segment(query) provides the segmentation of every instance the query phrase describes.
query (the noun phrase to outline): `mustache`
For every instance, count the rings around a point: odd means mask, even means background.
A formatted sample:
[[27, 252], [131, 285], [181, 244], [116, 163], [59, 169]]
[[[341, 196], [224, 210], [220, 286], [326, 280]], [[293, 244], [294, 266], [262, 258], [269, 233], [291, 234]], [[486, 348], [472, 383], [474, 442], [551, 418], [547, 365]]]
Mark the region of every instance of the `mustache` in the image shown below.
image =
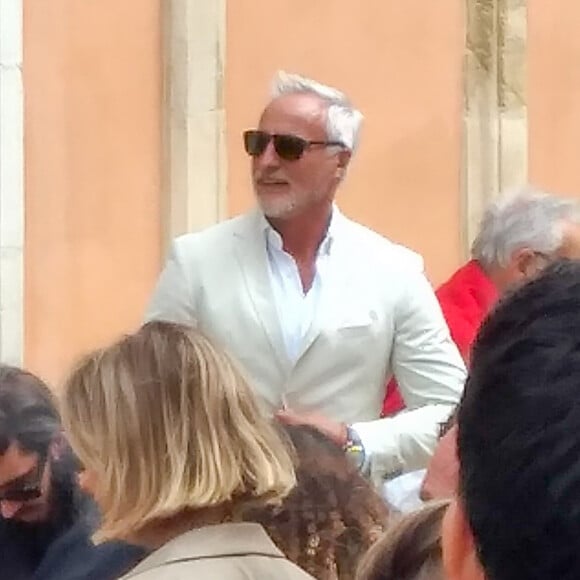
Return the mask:
[[279, 174], [275, 172], [256, 172], [253, 176], [254, 181], [258, 183], [288, 183], [288, 180], [284, 176]]

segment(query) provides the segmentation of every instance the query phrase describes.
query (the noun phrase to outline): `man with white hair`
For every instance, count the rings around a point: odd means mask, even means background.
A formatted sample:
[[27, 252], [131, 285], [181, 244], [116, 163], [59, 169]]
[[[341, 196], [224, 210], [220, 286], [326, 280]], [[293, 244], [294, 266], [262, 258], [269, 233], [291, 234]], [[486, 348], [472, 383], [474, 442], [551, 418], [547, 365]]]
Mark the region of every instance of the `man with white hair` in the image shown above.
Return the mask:
[[[450, 335], [432, 289], [424, 275], [421, 257], [343, 216], [333, 202], [356, 147], [362, 116], [339, 91], [297, 75], [278, 73], [271, 100], [263, 112], [257, 129], [244, 132], [244, 146], [252, 161], [252, 178], [259, 209], [199, 232], [186, 235], [175, 240], [146, 317], [196, 325], [227, 348], [243, 366], [251, 383], [271, 412], [287, 423], [308, 423], [320, 428], [371, 469], [376, 477], [425, 466], [436, 442], [437, 427], [459, 400], [465, 377], [465, 368]], [[387, 378], [395, 374], [409, 411], [394, 418], [378, 421]]]
[[[436, 292], [452, 335], [467, 363], [469, 363], [471, 348], [482, 323], [500, 295], [516, 288], [535, 276], [549, 264], [559, 259], [580, 259], [580, 203], [574, 199], [557, 197], [527, 186], [498, 197], [487, 208], [482, 219], [479, 232], [472, 246], [472, 260], [462, 267]], [[442, 439], [431, 462], [423, 487], [423, 496], [427, 498], [449, 497], [455, 492], [457, 478], [457, 465], [455, 447], [456, 431], [453, 427]]]
[[481, 221], [479, 232], [472, 246], [472, 260], [460, 269], [444, 284], [438, 289], [437, 294], [452, 335], [465, 359], [469, 360], [470, 348], [484, 316], [497, 296], [533, 277], [550, 262], [560, 258], [580, 259], [580, 208], [577, 200], [558, 197], [526, 186], [517, 190], [511, 191], [493, 201], [486, 210]]
[[[549, 262], [559, 258], [580, 258], [580, 209], [578, 200], [551, 195], [529, 186], [524, 186], [507, 192], [491, 202], [484, 213], [477, 236], [472, 246], [472, 259], [460, 268], [443, 284], [437, 289], [436, 294], [452, 336], [464, 359], [468, 364], [472, 344], [483, 320], [500, 295], [510, 288], [520, 284], [534, 275]], [[388, 387], [383, 414], [389, 415], [402, 409], [402, 401], [396, 390], [396, 384], [393, 380]]]

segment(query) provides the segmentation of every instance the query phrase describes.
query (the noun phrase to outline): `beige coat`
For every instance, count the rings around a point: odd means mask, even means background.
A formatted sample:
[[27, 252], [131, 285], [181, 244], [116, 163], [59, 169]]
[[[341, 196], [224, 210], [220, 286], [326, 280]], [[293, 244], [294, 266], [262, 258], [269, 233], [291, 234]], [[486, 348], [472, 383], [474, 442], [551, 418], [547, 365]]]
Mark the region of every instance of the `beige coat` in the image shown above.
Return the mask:
[[230, 580], [264, 580], [270, 578], [278, 580], [305, 580], [313, 578], [284, 557], [260, 525], [251, 523], [228, 523], [196, 529], [177, 537], [154, 552], [121, 580], [198, 580], [205, 579]]

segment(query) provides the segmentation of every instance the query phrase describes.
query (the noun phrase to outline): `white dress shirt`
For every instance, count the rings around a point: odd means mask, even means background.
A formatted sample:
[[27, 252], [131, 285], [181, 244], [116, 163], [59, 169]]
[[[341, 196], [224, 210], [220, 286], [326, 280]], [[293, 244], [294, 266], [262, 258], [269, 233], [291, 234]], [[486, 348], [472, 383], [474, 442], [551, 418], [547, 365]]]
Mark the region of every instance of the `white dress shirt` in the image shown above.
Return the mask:
[[419, 470], [405, 473], [388, 481], [384, 482], [382, 489], [383, 498], [393, 512], [397, 512], [403, 514], [418, 510], [425, 504], [420, 496], [422, 485], [426, 475], [426, 469]]
[[332, 243], [332, 221], [325, 237], [319, 247], [316, 257], [314, 278], [308, 291], [304, 293], [299, 270], [294, 258], [283, 249], [283, 241], [279, 233], [264, 219], [264, 224], [269, 266], [270, 280], [287, 354], [292, 364], [296, 363], [303, 346], [304, 341], [313, 322], [315, 313], [321, 299], [322, 289], [327, 285], [326, 276], [330, 267]]

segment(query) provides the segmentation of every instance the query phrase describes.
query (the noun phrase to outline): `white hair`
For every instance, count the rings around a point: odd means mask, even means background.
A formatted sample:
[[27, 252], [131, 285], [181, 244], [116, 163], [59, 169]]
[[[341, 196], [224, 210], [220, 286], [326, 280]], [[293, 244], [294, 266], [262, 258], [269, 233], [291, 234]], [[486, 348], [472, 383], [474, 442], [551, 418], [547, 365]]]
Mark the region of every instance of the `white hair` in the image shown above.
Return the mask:
[[565, 223], [580, 223], [580, 204], [575, 200], [558, 197], [535, 189], [530, 186], [525, 187], [506, 193], [490, 204], [486, 210], [481, 221], [479, 232], [472, 246], [472, 257], [488, 267], [492, 265], [504, 266], [508, 264], [513, 252], [523, 248], [528, 248], [546, 255], [553, 255], [563, 245], [564, 227]]
[[271, 95], [273, 99], [283, 95], [299, 93], [313, 94], [321, 98], [327, 105], [327, 138], [332, 141], [339, 141], [349, 150], [353, 153], [357, 146], [360, 128], [364, 117], [361, 112], [354, 108], [345, 94], [338, 90], [302, 76], [279, 71], [274, 77]]

